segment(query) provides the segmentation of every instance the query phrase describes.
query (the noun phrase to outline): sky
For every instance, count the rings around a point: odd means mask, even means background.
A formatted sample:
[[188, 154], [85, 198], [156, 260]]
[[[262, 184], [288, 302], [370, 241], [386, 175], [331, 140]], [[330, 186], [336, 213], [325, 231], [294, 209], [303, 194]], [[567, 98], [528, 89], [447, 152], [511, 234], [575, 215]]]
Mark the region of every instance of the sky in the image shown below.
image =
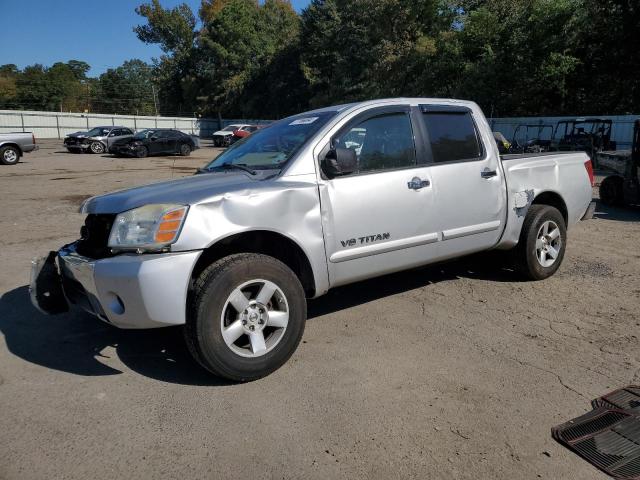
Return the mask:
[[[20, 68], [36, 63], [48, 66], [56, 62], [65, 62], [72, 59], [85, 61], [91, 65], [90, 76], [96, 76], [108, 69], [121, 65], [123, 61], [135, 58], [149, 61], [163, 52], [155, 45], [147, 45], [138, 40], [132, 29], [144, 20], [135, 13], [135, 9], [143, 0], [0, 0], [0, 16], [3, 26], [0, 30], [0, 65], [10, 63], [15, 64]], [[172, 7], [180, 3], [187, 3], [197, 16], [200, 0], [160, 0], [164, 7]], [[292, 0], [292, 5], [300, 12], [310, 0]]]

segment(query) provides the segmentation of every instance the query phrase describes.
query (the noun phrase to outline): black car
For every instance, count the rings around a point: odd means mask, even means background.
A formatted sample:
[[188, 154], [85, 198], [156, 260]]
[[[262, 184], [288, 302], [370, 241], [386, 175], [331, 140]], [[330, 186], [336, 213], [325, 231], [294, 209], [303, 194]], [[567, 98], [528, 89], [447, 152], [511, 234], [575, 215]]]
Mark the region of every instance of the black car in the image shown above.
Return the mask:
[[117, 156], [129, 156], [141, 158], [151, 155], [168, 154], [179, 154], [183, 156], [187, 156], [197, 147], [195, 142], [192, 137], [180, 131], [173, 129], [147, 129], [136, 133], [133, 137], [121, 140], [115, 143], [110, 147], [109, 152]]

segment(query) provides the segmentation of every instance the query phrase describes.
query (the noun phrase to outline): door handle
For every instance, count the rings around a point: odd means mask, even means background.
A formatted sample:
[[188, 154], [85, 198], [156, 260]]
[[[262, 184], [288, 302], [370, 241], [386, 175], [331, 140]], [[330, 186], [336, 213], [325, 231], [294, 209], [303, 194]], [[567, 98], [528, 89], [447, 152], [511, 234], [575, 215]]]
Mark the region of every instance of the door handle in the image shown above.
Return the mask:
[[497, 171], [495, 170], [490, 170], [487, 168], [482, 171], [481, 172], [481, 177], [486, 179], [491, 178], [497, 176]]
[[411, 181], [407, 183], [408, 188], [410, 189], [417, 190], [430, 186], [430, 181], [428, 180], [423, 180], [418, 177], [414, 177]]

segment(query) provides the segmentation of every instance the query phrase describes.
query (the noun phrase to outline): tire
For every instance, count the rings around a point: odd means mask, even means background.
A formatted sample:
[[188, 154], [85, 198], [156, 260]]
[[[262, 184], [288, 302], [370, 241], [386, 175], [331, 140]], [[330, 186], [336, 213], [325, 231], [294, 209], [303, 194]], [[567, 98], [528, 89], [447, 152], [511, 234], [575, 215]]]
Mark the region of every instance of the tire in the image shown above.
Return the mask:
[[180, 152], [179, 152], [181, 156], [189, 156], [191, 152], [191, 146], [188, 144], [185, 143], [180, 146]]
[[16, 148], [12, 146], [7, 146], [0, 148], [0, 163], [4, 165], [14, 165], [18, 163], [20, 159], [20, 151]]
[[304, 291], [296, 275], [283, 263], [269, 256], [258, 254], [234, 254], [217, 261], [204, 270], [195, 283], [189, 302], [188, 316], [184, 332], [187, 345], [194, 358], [206, 369], [216, 375], [235, 381], [251, 381], [268, 375], [284, 364], [296, 349], [303, 335], [306, 319], [306, 301]]
[[139, 146], [135, 151], [135, 156], [138, 158], [144, 158], [148, 156], [148, 149], [146, 146], [142, 145], [143, 146]]
[[608, 206], [618, 206], [624, 204], [623, 179], [618, 176], [609, 176], [603, 180], [599, 188], [599, 195], [602, 203]]
[[523, 276], [530, 280], [541, 280], [552, 276], [559, 268], [563, 260], [566, 247], [566, 225], [563, 216], [556, 208], [546, 205], [532, 205], [528, 211], [523, 224], [518, 244], [515, 249], [516, 267]]
[[89, 149], [91, 153], [96, 154], [102, 154], [105, 152], [105, 148], [103, 144], [101, 142], [95, 141], [89, 145]]

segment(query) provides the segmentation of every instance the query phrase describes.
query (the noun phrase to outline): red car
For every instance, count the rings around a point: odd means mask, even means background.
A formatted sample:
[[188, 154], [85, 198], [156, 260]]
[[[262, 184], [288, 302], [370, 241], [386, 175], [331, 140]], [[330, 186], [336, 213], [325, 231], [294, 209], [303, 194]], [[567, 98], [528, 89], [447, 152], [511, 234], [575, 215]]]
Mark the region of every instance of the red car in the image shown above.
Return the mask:
[[231, 137], [229, 141], [229, 145], [230, 145], [243, 138], [250, 136], [253, 132], [257, 131], [261, 127], [256, 125], [249, 125], [233, 131], [233, 135]]

